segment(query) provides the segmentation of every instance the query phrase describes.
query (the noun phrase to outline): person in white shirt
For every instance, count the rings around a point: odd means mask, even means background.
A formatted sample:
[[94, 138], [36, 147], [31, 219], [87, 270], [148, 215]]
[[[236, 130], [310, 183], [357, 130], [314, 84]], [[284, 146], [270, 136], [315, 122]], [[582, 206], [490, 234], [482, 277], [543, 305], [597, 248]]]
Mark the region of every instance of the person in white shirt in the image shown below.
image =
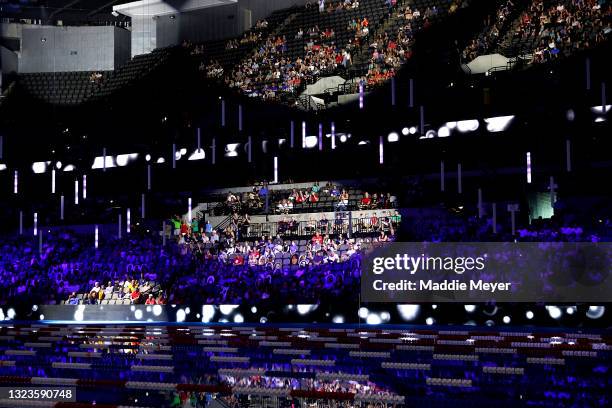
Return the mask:
[[111, 297], [113, 292], [114, 288], [111, 281], [109, 281], [108, 284], [105, 289], [105, 298], [107, 298], [107, 299]]

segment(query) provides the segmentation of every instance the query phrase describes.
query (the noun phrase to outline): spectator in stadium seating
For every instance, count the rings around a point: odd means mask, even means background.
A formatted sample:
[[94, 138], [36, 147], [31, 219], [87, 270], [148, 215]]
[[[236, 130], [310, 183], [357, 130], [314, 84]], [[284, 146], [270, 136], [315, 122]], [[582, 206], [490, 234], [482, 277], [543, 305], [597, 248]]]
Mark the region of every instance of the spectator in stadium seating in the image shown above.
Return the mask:
[[181, 229], [181, 221], [179, 216], [178, 215], [174, 215], [171, 219], [171, 224], [172, 222], [174, 232], [174, 236], [177, 237], [180, 235]]
[[95, 281], [94, 285], [90, 291], [90, 299], [91, 303], [97, 303], [97, 302], [99, 298], [99, 294], [102, 289], [99, 282]]
[[189, 226], [185, 220], [184, 220], [181, 222], [180, 233], [183, 237], [187, 235], [189, 232]]
[[323, 243], [323, 237], [317, 230], [311, 239], [311, 241], [313, 244], [315, 243], [319, 245], [322, 245]]
[[314, 204], [318, 203], [320, 199], [318, 193], [314, 191], [311, 191], [308, 197], [308, 201], [310, 204]]
[[113, 286], [111, 281], [108, 281], [108, 283], [104, 290], [104, 298], [106, 298], [110, 299], [114, 291], [114, 286]]
[[138, 286], [136, 286], [130, 295], [130, 299], [132, 304], [138, 304], [140, 301], [140, 290]]
[[149, 294], [146, 301], [145, 302], [146, 305], [153, 305], [157, 304], [156, 300], [153, 296], [153, 294]]
[[76, 292], [72, 292], [68, 298], [67, 300], [67, 304], [72, 305], [77, 305], [79, 304], [79, 300], [77, 296]]
[[342, 211], [346, 211], [348, 207], [349, 201], [349, 195], [348, 193], [344, 188], [340, 194], [339, 199], [337, 206], [337, 209]]
[[372, 204], [372, 199], [367, 191], [366, 193], [365, 191], [364, 195], [360, 201], [360, 208], [365, 209], [370, 208]]

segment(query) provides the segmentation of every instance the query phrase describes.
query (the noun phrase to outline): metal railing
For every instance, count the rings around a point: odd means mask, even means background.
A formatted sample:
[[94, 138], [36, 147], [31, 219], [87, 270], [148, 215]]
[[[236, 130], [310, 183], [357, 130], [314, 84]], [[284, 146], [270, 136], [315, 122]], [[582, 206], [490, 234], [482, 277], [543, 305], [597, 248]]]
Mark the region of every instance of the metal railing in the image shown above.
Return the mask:
[[239, 226], [240, 239], [251, 238], [256, 238], [276, 236], [287, 237], [297, 237], [312, 236], [317, 232], [323, 235], [346, 235], [350, 236], [357, 234], [376, 233], [382, 231], [389, 233], [397, 229], [401, 218], [392, 216], [380, 217], [351, 218], [347, 213], [339, 213], [336, 218], [328, 220], [283, 221], [275, 222], [255, 223]]

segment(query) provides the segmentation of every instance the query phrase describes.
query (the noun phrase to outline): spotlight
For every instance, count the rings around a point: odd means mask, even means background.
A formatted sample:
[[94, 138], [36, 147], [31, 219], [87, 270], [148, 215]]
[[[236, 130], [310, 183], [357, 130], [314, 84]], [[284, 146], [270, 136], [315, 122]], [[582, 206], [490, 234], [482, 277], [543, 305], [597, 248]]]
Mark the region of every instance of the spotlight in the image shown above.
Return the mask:
[[366, 319], [366, 323], [372, 325], [377, 325], [382, 323], [382, 320], [380, 316], [376, 314], [372, 313], [373, 314], [369, 314]]
[[399, 136], [397, 132], [392, 132], [388, 134], [387, 140], [390, 144], [391, 143], [399, 141]]
[[604, 315], [605, 311], [605, 306], [589, 306], [589, 308], [587, 312], [586, 311], [586, 316], [591, 319], [598, 319], [602, 317]]
[[477, 130], [479, 126], [479, 124], [478, 120], [474, 119], [473, 120], [469, 120], [457, 121], [457, 129], [462, 133], [471, 132]]
[[561, 309], [559, 307], [555, 306], [546, 306], [546, 308], [551, 318], [558, 320], [561, 317], [562, 313]]
[[443, 126], [439, 128], [438, 133], [438, 137], [446, 137], [450, 136], [450, 130], [448, 127], [444, 126]]
[[297, 306], [297, 310], [300, 315], [305, 315], [315, 310], [316, 309], [316, 305], [310, 304], [298, 304]]
[[232, 313], [237, 307], [238, 309], [238, 305], [220, 305], [220, 310], [223, 315], [228, 315]]
[[526, 318], [530, 320], [534, 318], [534, 313], [531, 311], [527, 311], [526, 314]]
[[409, 134], [409, 128], [405, 127], [401, 130], [402, 135], [406, 136], [407, 135]]
[[398, 304], [397, 307], [399, 313], [403, 320], [410, 321], [415, 319], [419, 313], [420, 307], [419, 305], [411, 304]]

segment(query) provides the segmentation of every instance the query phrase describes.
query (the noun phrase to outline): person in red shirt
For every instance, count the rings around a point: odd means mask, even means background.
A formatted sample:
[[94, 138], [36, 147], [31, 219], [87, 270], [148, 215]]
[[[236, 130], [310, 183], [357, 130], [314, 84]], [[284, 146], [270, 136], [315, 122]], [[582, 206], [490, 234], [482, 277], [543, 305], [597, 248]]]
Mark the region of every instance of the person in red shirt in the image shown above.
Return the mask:
[[152, 294], [149, 294], [149, 295], [146, 301], [145, 302], [146, 305], [155, 305], [156, 303], [156, 302]]
[[312, 191], [309, 197], [309, 202], [311, 203], [315, 203], [319, 202], [319, 197], [317, 193]]
[[241, 255], [239, 255], [235, 257], [233, 261], [233, 264], [237, 266], [241, 266], [244, 265], [244, 257]]
[[323, 237], [321, 236], [319, 232], [316, 232], [312, 239], [311, 238], [312, 243], [317, 243], [321, 245], [322, 245], [323, 241]]
[[364, 207], [368, 207], [371, 205], [372, 201], [370, 196], [368, 192], [365, 192], [363, 197], [361, 200], [361, 205]]
[[187, 235], [189, 231], [189, 227], [183, 219], [183, 222], [181, 224], [181, 229], [180, 231], [182, 235]]
[[138, 303], [140, 296], [140, 292], [138, 288], [136, 287], [134, 291], [130, 295], [132, 303]]
[[303, 203], [305, 201], [303, 193], [300, 191], [299, 190], [296, 198], [295, 201], [297, 203]]

